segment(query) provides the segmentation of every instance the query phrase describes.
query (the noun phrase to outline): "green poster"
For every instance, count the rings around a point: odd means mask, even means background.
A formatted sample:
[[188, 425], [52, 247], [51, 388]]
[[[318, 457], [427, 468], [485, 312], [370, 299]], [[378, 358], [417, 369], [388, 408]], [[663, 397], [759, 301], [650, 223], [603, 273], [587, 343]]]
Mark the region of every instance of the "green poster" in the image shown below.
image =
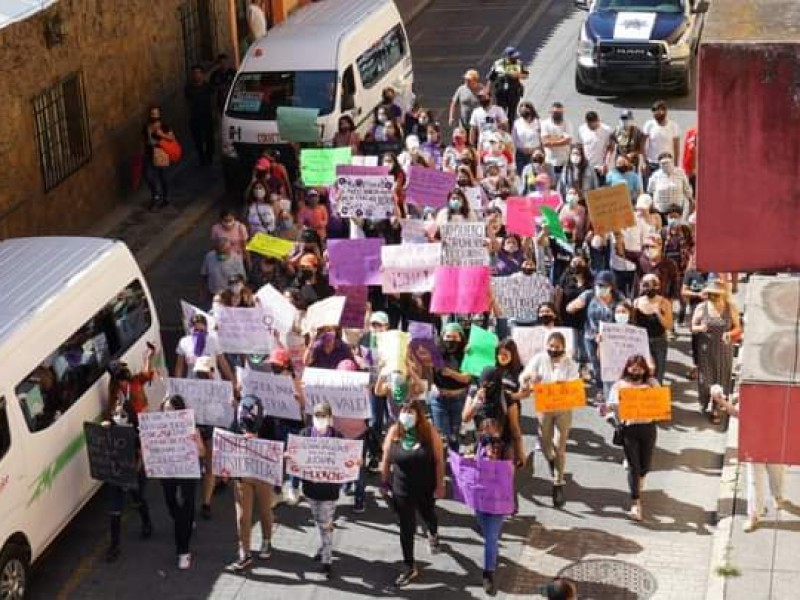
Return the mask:
[[461, 365], [461, 370], [474, 376], [479, 377], [486, 366], [494, 366], [496, 363], [496, 351], [499, 341], [497, 336], [491, 332], [472, 324], [470, 330], [470, 334], [468, 344], [464, 358]]
[[319, 141], [320, 135], [317, 123], [317, 118], [319, 110], [315, 108], [306, 108], [284, 107], [282, 106], [277, 108], [277, 124], [280, 137], [283, 141], [303, 143], [315, 143]]
[[544, 220], [544, 224], [548, 229], [551, 236], [566, 242], [569, 241], [560, 222], [560, 219], [558, 215], [552, 208], [545, 206], [540, 206], [540, 211]]
[[349, 146], [344, 148], [301, 149], [301, 176], [304, 186], [323, 186], [332, 185], [336, 179], [336, 165], [351, 165], [352, 151]]

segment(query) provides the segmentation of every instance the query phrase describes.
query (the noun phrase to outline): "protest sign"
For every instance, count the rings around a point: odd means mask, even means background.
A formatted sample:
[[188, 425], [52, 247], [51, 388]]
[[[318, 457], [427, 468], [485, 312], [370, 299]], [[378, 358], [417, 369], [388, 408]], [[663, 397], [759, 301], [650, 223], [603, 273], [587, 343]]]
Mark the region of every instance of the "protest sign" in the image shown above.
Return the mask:
[[213, 331], [216, 326], [216, 320], [208, 313], [180, 299], [180, 303], [184, 328], [187, 333], [191, 332], [192, 328], [191, 325], [191, 321], [195, 314], [199, 314], [205, 317], [207, 324], [207, 331]]
[[599, 345], [599, 356], [601, 367], [601, 377], [604, 382], [614, 382], [622, 377], [625, 364], [630, 357], [639, 354], [646, 358], [650, 356], [648, 338], [646, 330], [638, 326], [601, 322], [600, 329], [601, 341]]
[[470, 328], [469, 339], [465, 354], [461, 364], [461, 371], [479, 377], [485, 367], [495, 365], [496, 361], [495, 353], [499, 342], [498, 337], [492, 332], [486, 330], [473, 324]]
[[195, 438], [197, 434], [193, 411], [188, 409], [162, 412], [143, 412], [139, 414], [139, 435], [141, 443], [141, 450], [147, 478], [200, 478], [199, 452]]
[[467, 199], [470, 209], [477, 213], [481, 213], [483, 210], [484, 198], [484, 194], [480, 186], [460, 187]]
[[490, 300], [490, 272], [489, 267], [476, 266], [472, 267], [441, 266], [436, 268], [435, 281], [431, 302], [431, 313], [436, 314], [456, 313], [460, 314], [481, 313], [489, 310]]
[[298, 316], [299, 312], [287, 298], [270, 284], [266, 284], [259, 289], [256, 294], [260, 305], [267, 315], [271, 315], [273, 328], [283, 335], [287, 334], [293, 327]]
[[272, 236], [262, 232], [258, 232], [247, 242], [246, 251], [253, 252], [268, 257], [283, 259], [287, 257], [292, 250], [294, 246], [293, 242]]
[[273, 485], [281, 485], [283, 481], [283, 469], [284, 447], [283, 442], [254, 438], [249, 438], [215, 428], [213, 435], [212, 473], [220, 477], [251, 478], [266, 482]]
[[528, 327], [520, 326], [515, 326], [512, 331], [512, 339], [516, 342], [523, 364], [527, 364], [532, 359], [535, 354], [545, 351], [547, 339], [550, 334], [554, 332], [558, 332], [562, 334], [566, 341], [566, 352], [568, 356], [574, 356], [575, 352], [575, 347], [574, 332], [571, 328], [561, 327], [548, 328], [543, 326]]
[[[375, 167], [379, 166], [379, 161], [377, 156], [354, 155], [351, 159], [351, 164], [354, 166], [358, 166]], [[388, 173], [388, 167], [387, 170]]]
[[233, 388], [231, 382], [217, 379], [196, 379], [166, 378], [168, 396], [178, 395], [182, 396], [186, 402], [186, 406], [194, 411], [196, 424], [222, 427], [227, 428], [234, 420], [234, 410], [231, 402], [233, 398]]
[[499, 307], [503, 317], [532, 321], [537, 318], [539, 304], [546, 302], [552, 302], [554, 295], [554, 289], [547, 278], [537, 273], [530, 275], [516, 275], [492, 278], [492, 290], [495, 301]]
[[424, 243], [417, 244], [386, 245], [381, 248], [381, 258], [382, 266], [381, 279], [383, 293], [423, 293], [433, 290], [434, 279], [436, 267], [441, 265], [442, 243]]
[[356, 164], [355, 159], [358, 158], [374, 158], [372, 157], [353, 157], [353, 163], [337, 165], [336, 170], [336, 178], [350, 176], [385, 176], [389, 175], [389, 168], [384, 166], [359, 164]]
[[408, 326], [408, 333], [412, 339], [433, 339], [435, 336], [435, 330], [432, 323], [413, 321], [409, 321]]
[[236, 371], [238, 380], [242, 387], [242, 396], [251, 395], [257, 397], [261, 402], [264, 410], [264, 414], [278, 418], [297, 421], [302, 419], [300, 405], [295, 396], [295, 387], [293, 379], [290, 375], [276, 374], [251, 370], [237, 367]]
[[306, 401], [306, 413], [311, 414], [315, 405], [324, 401], [330, 403], [334, 418], [367, 419], [371, 417], [368, 389], [370, 372], [362, 371], [346, 371], [308, 367], [304, 370], [303, 378], [304, 390]]
[[514, 468], [512, 461], [504, 460], [493, 460], [477, 457], [464, 457], [451, 450], [447, 454], [452, 476], [451, 480], [454, 500], [464, 503], [474, 510], [489, 514], [504, 515], [514, 514], [514, 488], [513, 484]]
[[439, 348], [433, 338], [412, 338], [409, 344], [410, 351], [423, 366], [427, 366], [429, 361], [432, 366], [436, 369], [442, 368], [445, 364]]
[[592, 225], [596, 234], [602, 235], [622, 230], [635, 225], [635, 219], [628, 187], [624, 182], [608, 187], [604, 187], [587, 191], [587, 204]]
[[442, 264], [452, 266], [481, 266], [489, 264], [489, 254], [485, 244], [485, 224], [481, 222], [458, 222], [442, 224], [439, 229], [442, 241]]
[[333, 296], [323, 300], [315, 302], [309, 306], [306, 312], [304, 327], [306, 331], [312, 332], [321, 327], [328, 326], [339, 326], [346, 299], [344, 296]]
[[217, 321], [217, 334], [222, 351], [226, 353], [263, 354], [268, 354], [276, 345], [274, 322], [274, 318], [259, 306], [253, 307], [225, 307], [221, 306], [216, 309]]
[[586, 403], [584, 384], [580, 379], [572, 381], [545, 383], [538, 383], [534, 384], [534, 401], [537, 412], [548, 412], [570, 410], [585, 407]]
[[506, 227], [508, 232], [517, 234], [523, 237], [531, 237], [535, 235], [535, 219], [539, 214], [528, 197], [509, 197], [506, 202]]
[[663, 421], [671, 420], [671, 387], [629, 388], [625, 387], [618, 390], [619, 396], [619, 416], [621, 420], [628, 421], [646, 420]]
[[105, 427], [97, 423], [84, 422], [84, 431], [89, 461], [91, 477], [95, 480], [113, 484], [125, 488], [136, 488], [138, 484], [138, 472], [136, 454], [136, 440], [137, 436], [135, 428], [119, 426]]
[[561, 224], [558, 214], [552, 209], [546, 206], [544, 206], [539, 208], [543, 219], [543, 224], [548, 230], [550, 236], [558, 240], [568, 242], [566, 234]]
[[377, 346], [377, 351], [380, 362], [387, 370], [406, 372], [407, 368], [406, 363], [408, 347], [410, 336], [408, 333], [396, 330], [378, 332], [376, 336]]
[[352, 152], [350, 146], [339, 148], [311, 148], [301, 149], [301, 176], [303, 184], [307, 186], [325, 186], [334, 184], [336, 180], [336, 166], [342, 164], [350, 164]]
[[456, 174], [452, 172], [447, 172], [415, 165], [410, 165], [406, 196], [409, 203], [421, 206], [429, 206], [435, 208], [441, 208], [447, 204], [449, 194], [456, 185]]
[[535, 214], [539, 214], [542, 207], [546, 207], [552, 209], [553, 211], [557, 211], [562, 203], [561, 196], [556, 192], [551, 191], [544, 195], [536, 192], [528, 196], [527, 197]]
[[287, 473], [308, 481], [322, 483], [343, 483], [357, 480], [363, 451], [363, 440], [352, 440], [330, 437], [308, 437], [289, 434], [286, 451], [287, 455], [286, 468]]
[[[344, 218], [361, 218], [373, 220], [388, 219], [394, 215], [394, 181], [392, 175], [370, 175], [336, 176], [336, 209], [339, 215]], [[364, 170], [369, 167], [360, 167]]]
[[365, 324], [364, 321], [367, 309], [368, 295], [368, 288], [365, 286], [337, 286], [336, 291], [337, 295], [346, 297], [346, 299], [340, 320], [341, 327], [363, 329]]
[[320, 131], [317, 123], [317, 119], [319, 112], [319, 108], [303, 108], [284, 106], [278, 106], [276, 117], [278, 131], [282, 141], [304, 143], [315, 143], [319, 141], [320, 135]]
[[383, 238], [365, 238], [361, 239], [332, 239], [327, 241], [327, 247], [329, 266], [329, 283], [334, 286], [345, 285], [349, 286], [364, 285], [380, 285], [381, 251], [383, 244]]
[[403, 219], [401, 222], [401, 232], [402, 244], [425, 244], [428, 240], [425, 227], [426, 223], [420, 219]]

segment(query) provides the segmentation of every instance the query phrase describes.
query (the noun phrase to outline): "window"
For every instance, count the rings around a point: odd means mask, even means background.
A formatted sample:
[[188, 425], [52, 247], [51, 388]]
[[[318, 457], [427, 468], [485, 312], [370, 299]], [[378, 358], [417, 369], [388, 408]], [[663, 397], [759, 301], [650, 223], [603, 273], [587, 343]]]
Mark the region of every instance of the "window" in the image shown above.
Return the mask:
[[337, 84], [335, 71], [298, 71], [289, 72], [241, 73], [235, 81], [226, 112], [228, 116], [242, 119], [273, 120], [277, 119], [277, 107], [282, 106], [309, 108], [318, 108], [320, 116], [331, 113], [334, 108]]
[[407, 46], [405, 36], [401, 26], [397, 25], [357, 59], [357, 65], [363, 86], [370, 89], [378, 82], [395, 66], [402, 60], [407, 53]]
[[0, 397], [0, 461], [5, 456], [10, 448], [11, 442], [11, 437], [5, 399]]
[[149, 303], [141, 283], [135, 280], [113, 298], [37, 367], [16, 387], [15, 392], [21, 404], [30, 430], [39, 431], [47, 428], [71, 407], [103, 374], [111, 361], [119, 358], [144, 334], [148, 331], [152, 322]]
[[91, 148], [82, 77], [81, 73], [74, 73], [34, 98], [33, 105], [36, 136], [39, 152], [45, 192], [51, 190], [86, 163], [91, 158]]
[[346, 111], [355, 108], [355, 99], [356, 87], [353, 67], [351, 64], [345, 71], [342, 77], [341, 108], [342, 111]]
[[178, 7], [178, 12], [181, 25], [184, 55], [184, 68], [188, 79], [192, 66], [210, 61], [213, 57], [214, 46], [216, 45], [216, 29], [213, 25], [213, 11], [216, 10], [213, 0], [189, 0]]

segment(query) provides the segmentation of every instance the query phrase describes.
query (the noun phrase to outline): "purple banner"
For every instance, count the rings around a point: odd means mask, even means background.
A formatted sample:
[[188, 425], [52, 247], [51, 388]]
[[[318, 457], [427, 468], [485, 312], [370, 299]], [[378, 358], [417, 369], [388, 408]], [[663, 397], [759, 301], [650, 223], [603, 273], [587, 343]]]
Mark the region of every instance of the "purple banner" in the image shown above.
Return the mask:
[[341, 327], [363, 329], [367, 305], [368, 289], [366, 286], [337, 286], [336, 291], [337, 295], [345, 296], [346, 299], [340, 322]]
[[409, 321], [408, 328], [408, 333], [412, 339], [432, 339], [435, 337], [435, 333], [433, 324], [429, 323], [413, 321]]
[[344, 165], [337, 165], [336, 172], [337, 177], [344, 176], [366, 176], [370, 175], [381, 176], [385, 176], [389, 174], [389, 167], [379, 166]]
[[513, 483], [514, 469], [512, 461], [463, 457], [453, 451], [449, 451], [448, 462], [451, 468], [452, 478], [453, 499], [462, 502], [474, 510], [490, 514], [505, 515], [514, 514], [514, 490]]
[[329, 240], [327, 244], [327, 250], [329, 265], [329, 281], [331, 285], [337, 286], [380, 285], [381, 249], [384, 241], [380, 238], [366, 238], [364, 239], [339, 239]]
[[419, 166], [411, 165], [409, 169], [409, 180], [406, 195], [409, 202], [420, 206], [429, 206], [435, 208], [441, 208], [447, 204], [449, 194], [456, 185], [456, 173], [439, 171]]
[[439, 369], [445, 366], [443, 358], [435, 341], [431, 338], [412, 338], [409, 344], [410, 349], [417, 361], [425, 365], [427, 362], [427, 356], [430, 356], [430, 362], [434, 369]]

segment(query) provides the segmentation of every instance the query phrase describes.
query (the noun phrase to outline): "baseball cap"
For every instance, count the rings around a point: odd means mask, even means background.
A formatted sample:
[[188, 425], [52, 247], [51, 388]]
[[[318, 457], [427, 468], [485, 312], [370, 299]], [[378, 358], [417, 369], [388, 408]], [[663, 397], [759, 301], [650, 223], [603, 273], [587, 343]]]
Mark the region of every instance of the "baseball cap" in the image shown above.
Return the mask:
[[375, 323], [388, 326], [389, 324], [389, 318], [386, 312], [381, 311], [377, 311], [372, 314], [370, 318], [370, 323]]
[[595, 283], [601, 285], [614, 286], [614, 277], [611, 271], [605, 270], [599, 272], [596, 277]]
[[509, 46], [505, 48], [504, 53], [506, 56], [513, 57], [519, 57], [520, 55], [519, 51], [513, 46]]
[[284, 348], [276, 348], [272, 350], [269, 356], [268, 362], [272, 364], [279, 365], [284, 367], [288, 366], [291, 362], [291, 357], [289, 352]]
[[464, 336], [464, 331], [462, 327], [459, 323], [455, 322], [448, 322], [443, 328], [442, 333], [456, 333], [460, 334], [463, 339]]

